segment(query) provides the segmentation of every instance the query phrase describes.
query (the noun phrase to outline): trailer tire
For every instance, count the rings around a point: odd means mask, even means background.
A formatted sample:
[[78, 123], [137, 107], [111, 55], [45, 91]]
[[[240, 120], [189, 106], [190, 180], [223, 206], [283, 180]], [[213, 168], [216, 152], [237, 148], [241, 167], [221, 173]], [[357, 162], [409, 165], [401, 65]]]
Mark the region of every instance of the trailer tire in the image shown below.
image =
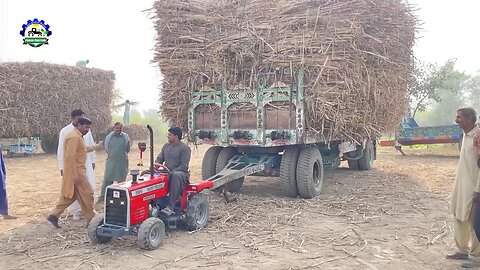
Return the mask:
[[297, 185], [299, 193], [302, 198], [312, 198], [320, 194], [323, 185], [324, 175], [324, 170], [322, 157], [320, 151], [315, 147], [308, 147], [301, 149], [298, 160], [297, 165], [296, 171]]
[[202, 193], [198, 193], [189, 200], [185, 211], [186, 213], [185, 222], [187, 226], [188, 230], [193, 231], [204, 227], [208, 224], [210, 210], [208, 197]]
[[[221, 171], [225, 168], [228, 163], [228, 161], [238, 153], [235, 147], [226, 147], [221, 150], [218, 156], [216, 164], [216, 173], [220, 172]], [[226, 184], [226, 187], [227, 191], [232, 192], [238, 192], [242, 188], [244, 180], [244, 176]]]
[[224, 147], [218, 146], [211, 146], [206, 152], [203, 158], [202, 163], [202, 180], [206, 180], [216, 174], [216, 165], [218, 157], [223, 148]]
[[58, 144], [58, 138], [53, 138], [49, 139], [41, 140], [41, 147], [44, 152], [48, 154], [56, 153], [57, 152]]
[[141, 224], [138, 233], [138, 244], [141, 249], [152, 250], [157, 248], [162, 245], [165, 237], [165, 226], [162, 220], [154, 217], [150, 217]]
[[358, 160], [347, 160], [349, 168], [353, 170], [359, 170], [359, 165]]
[[369, 170], [373, 169], [373, 165], [375, 158], [375, 151], [373, 143], [371, 140], [368, 140], [363, 151], [362, 156], [358, 161], [358, 169], [361, 170]]
[[299, 193], [297, 185], [297, 179], [296, 174], [297, 162], [299, 155], [300, 151], [300, 147], [293, 147], [286, 148], [283, 154], [281, 159], [280, 170], [280, 176], [281, 184], [284, 194], [289, 197], [297, 197]]
[[102, 244], [107, 243], [113, 238], [111, 237], [105, 236], [101, 236], [97, 235], [96, 231], [98, 227], [104, 224], [104, 216], [101, 214], [97, 214], [90, 222], [88, 225], [88, 230], [87, 228], [89, 238], [90, 238], [92, 244]]

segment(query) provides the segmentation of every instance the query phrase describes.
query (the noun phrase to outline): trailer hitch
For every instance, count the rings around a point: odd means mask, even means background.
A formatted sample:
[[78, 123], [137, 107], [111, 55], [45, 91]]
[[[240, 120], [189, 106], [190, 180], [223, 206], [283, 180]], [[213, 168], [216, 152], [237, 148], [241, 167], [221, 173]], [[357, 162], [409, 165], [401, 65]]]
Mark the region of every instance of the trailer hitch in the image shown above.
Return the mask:
[[221, 193], [222, 193], [224, 197], [226, 202], [228, 203], [232, 202], [237, 201], [237, 198], [235, 194], [228, 191], [226, 187], [222, 187]]

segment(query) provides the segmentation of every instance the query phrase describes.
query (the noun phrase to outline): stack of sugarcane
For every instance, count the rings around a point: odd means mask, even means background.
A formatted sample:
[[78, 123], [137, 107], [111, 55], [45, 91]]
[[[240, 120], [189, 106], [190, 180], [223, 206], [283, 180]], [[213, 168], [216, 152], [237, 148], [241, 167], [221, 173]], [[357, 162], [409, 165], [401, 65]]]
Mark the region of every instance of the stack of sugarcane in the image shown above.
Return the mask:
[[407, 85], [411, 77], [412, 67], [412, 52], [417, 22], [408, 4], [400, 0], [218, 0], [157, 0], [154, 5], [156, 30], [158, 34], [156, 41], [154, 61], [158, 64], [164, 77], [161, 93], [161, 110], [164, 118], [174, 125], [187, 126], [187, 111], [192, 83], [198, 88], [206, 86], [218, 89], [224, 82], [230, 88], [238, 86], [254, 88], [258, 75], [262, 70], [273, 69], [303, 70], [305, 74], [306, 120], [309, 134], [322, 137], [326, 140], [334, 138], [349, 139], [372, 138], [397, 126], [406, 108], [407, 98]]
[[113, 95], [115, 76], [113, 72], [92, 68], [84, 68], [39, 62], [16, 63], [0, 63], [0, 138], [14, 138], [22, 136], [40, 136], [43, 140], [54, 139], [63, 127], [69, 123], [71, 110], [80, 108], [86, 112], [86, 116], [93, 121], [93, 130], [106, 130], [111, 123], [111, 107]]

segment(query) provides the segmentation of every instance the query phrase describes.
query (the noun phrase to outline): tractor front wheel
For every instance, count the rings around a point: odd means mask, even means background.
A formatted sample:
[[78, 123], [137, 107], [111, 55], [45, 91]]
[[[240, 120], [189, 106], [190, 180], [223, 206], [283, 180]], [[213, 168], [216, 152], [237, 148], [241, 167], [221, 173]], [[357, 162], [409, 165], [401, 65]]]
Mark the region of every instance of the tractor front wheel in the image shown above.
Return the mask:
[[141, 249], [152, 250], [157, 248], [162, 245], [165, 237], [165, 226], [163, 222], [159, 219], [154, 217], [150, 217], [141, 224], [138, 233], [138, 244]]
[[108, 242], [113, 238], [111, 237], [97, 235], [96, 231], [98, 227], [104, 224], [104, 216], [100, 214], [97, 214], [90, 222], [88, 225], [88, 235], [90, 239], [93, 244], [103, 244]]
[[198, 193], [191, 198], [188, 203], [186, 210], [186, 215], [185, 222], [189, 230], [193, 231], [204, 227], [207, 225], [209, 218], [209, 214], [210, 210], [208, 197], [202, 193]]

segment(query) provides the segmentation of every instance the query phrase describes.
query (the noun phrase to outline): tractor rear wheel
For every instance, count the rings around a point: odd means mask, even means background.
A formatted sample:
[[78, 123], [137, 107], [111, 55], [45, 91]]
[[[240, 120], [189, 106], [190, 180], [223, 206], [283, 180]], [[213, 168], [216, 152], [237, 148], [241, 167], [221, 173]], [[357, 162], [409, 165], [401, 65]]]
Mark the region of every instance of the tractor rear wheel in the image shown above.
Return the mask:
[[141, 249], [152, 250], [157, 248], [162, 245], [165, 237], [165, 226], [163, 222], [159, 219], [154, 217], [150, 217], [141, 224], [138, 233], [138, 244]]
[[283, 154], [281, 159], [280, 170], [280, 177], [282, 189], [286, 196], [291, 197], [297, 197], [299, 193], [298, 191], [296, 175], [297, 162], [299, 155], [300, 151], [300, 147], [292, 147], [286, 148]]
[[93, 244], [103, 244], [108, 242], [113, 238], [111, 237], [97, 235], [96, 231], [98, 227], [104, 224], [104, 216], [101, 214], [97, 214], [90, 222], [88, 225], [88, 235], [90, 239]]
[[302, 198], [312, 198], [320, 194], [323, 185], [324, 175], [324, 170], [322, 157], [320, 151], [315, 147], [310, 146], [305, 148], [301, 149], [298, 160], [297, 165], [296, 171], [297, 185], [299, 193]]
[[[225, 168], [228, 163], [228, 161], [238, 153], [235, 147], [226, 147], [221, 150], [218, 156], [216, 164], [216, 173], [220, 172], [221, 171]], [[226, 184], [226, 187], [227, 191], [232, 192], [236, 192], [240, 191], [240, 190], [243, 185], [244, 181], [244, 177], [241, 177], [231, 182]]]
[[203, 158], [202, 163], [202, 180], [206, 180], [216, 174], [216, 165], [218, 157], [223, 148], [224, 147], [218, 146], [211, 146], [206, 152]]
[[202, 193], [198, 193], [191, 198], [188, 202], [186, 209], [186, 215], [185, 222], [188, 229], [192, 231], [205, 227], [208, 223], [210, 210], [208, 197]]

